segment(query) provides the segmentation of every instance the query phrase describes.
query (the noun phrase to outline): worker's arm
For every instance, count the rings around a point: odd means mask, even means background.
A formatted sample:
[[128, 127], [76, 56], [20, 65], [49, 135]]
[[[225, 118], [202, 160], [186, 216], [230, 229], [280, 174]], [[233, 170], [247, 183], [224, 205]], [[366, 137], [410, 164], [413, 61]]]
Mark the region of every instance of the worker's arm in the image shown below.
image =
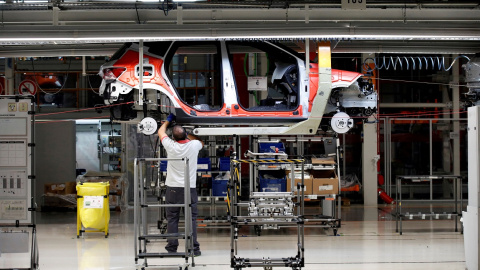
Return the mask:
[[204, 145], [204, 142], [197, 136], [193, 134], [190, 134], [190, 132], [187, 136], [188, 139], [193, 140], [197, 140], [201, 142], [203, 148]]
[[175, 119], [175, 115], [171, 114], [170, 114], [159, 129], [158, 130], [158, 135], [160, 139], [160, 140], [164, 137], [169, 135], [166, 134], [166, 130], [169, 124]]

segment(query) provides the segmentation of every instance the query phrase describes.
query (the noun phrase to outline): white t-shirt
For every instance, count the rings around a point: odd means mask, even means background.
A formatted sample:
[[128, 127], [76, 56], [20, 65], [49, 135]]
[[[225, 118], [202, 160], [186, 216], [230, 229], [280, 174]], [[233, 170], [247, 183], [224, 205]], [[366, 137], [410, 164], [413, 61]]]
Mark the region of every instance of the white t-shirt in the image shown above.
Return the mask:
[[[189, 160], [190, 188], [196, 188], [197, 162], [199, 152], [203, 147], [201, 142], [197, 140], [189, 140], [175, 141], [171, 139], [167, 136], [164, 136], [161, 141], [167, 153], [167, 158], [188, 158]], [[185, 165], [184, 161], [173, 161], [169, 160], [167, 166], [167, 170], [166, 185], [170, 187], [184, 187], [184, 177]]]

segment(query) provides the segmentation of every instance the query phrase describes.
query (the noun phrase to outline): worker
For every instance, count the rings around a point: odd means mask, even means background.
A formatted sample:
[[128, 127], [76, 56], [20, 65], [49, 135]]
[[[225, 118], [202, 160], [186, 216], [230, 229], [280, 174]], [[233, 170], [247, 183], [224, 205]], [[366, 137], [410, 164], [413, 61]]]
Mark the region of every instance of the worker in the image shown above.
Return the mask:
[[[162, 125], [158, 131], [159, 138], [167, 153], [167, 158], [188, 158], [190, 186], [193, 239], [193, 250], [194, 256], [201, 256], [200, 245], [197, 240], [197, 225], [196, 220], [198, 213], [197, 205], [198, 199], [196, 188], [196, 173], [198, 154], [203, 147], [203, 141], [193, 134], [187, 134], [185, 128], [179, 125], [175, 125], [172, 129], [172, 135], [173, 139], [170, 139], [166, 133], [166, 129], [175, 118], [175, 114], [170, 114]], [[169, 161], [167, 166], [166, 189], [166, 204], [184, 204], [184, 191], [185, 167], [183, 161]], [[181, 207], [166, 207], [166, 214], [168, 223], [167, 228], [167, 233], [178, 233], [178, 226]], [[165, 249], [170, 253], [176, 253], [179, 244], [177, 239], [169, 239]]]

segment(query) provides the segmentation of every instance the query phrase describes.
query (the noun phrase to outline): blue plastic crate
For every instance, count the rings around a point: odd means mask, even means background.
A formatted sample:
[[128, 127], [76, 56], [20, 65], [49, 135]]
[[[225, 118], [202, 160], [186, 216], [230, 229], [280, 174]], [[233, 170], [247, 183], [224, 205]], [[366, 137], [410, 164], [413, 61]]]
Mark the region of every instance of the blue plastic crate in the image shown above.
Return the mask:
[[[197, 171], [210, 171], [211, 169], [211, 163], [210, 158], [198, 158], [197, 163]], [[167, 170], [167, 167], [168, 161], [161, 161], [160, 164], [160, 171], [164, 171], [163, 172]]]
[[219, 165], [218, 167], [219, 171], [230, 171], [230, 158], [228, 157], [223, 157], [219, 158]]
[[260, 179], [259, 191], [262, 192], [286, 192], [286, 179], [264, 179]]
[[210, 171], [211, 169], [211, 159], [209, 158], [198, 158], [197, 163], [197, 171]]
[[262, 153], [276, 153], [278, 148], [278, 152], [285, 152], [285, 148], [283, 143], [279, 142], [281, 143], [259, 143], [259, 152]]
[[212, 196], [227, 196], [227, 188], [228, 180], [214, 180], [216, 179], [212, 180]]
[[286, 192], [286, 178], [285, 171], [281, 170], [276, 171], [270, 170], [266, 171], [259, 171], [259, 191], [262, 192]]
[[160, 171], [164, 172], [168, 169], [167, 168], [168, 161], [160, 161]]

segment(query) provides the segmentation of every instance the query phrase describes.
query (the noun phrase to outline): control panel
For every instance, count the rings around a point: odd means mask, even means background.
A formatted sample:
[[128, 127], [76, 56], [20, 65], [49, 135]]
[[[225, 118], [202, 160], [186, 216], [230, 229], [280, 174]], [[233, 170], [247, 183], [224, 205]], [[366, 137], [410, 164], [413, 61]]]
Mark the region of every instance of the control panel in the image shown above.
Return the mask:
[[32, 221], [32, 215], [29, 209], [32, 208], [32, 147], [33, 143], [32, 134], [32, 115], [28, 112], [33, 110], [32, 101], [31, 99], [23, 97], [0, 96], [0, 224], [30, 224]]
[[19, 171], [11, 170], [0, 170], [0, 197], [27, 197], [27, 172], [24, 170], [17, 170]]

